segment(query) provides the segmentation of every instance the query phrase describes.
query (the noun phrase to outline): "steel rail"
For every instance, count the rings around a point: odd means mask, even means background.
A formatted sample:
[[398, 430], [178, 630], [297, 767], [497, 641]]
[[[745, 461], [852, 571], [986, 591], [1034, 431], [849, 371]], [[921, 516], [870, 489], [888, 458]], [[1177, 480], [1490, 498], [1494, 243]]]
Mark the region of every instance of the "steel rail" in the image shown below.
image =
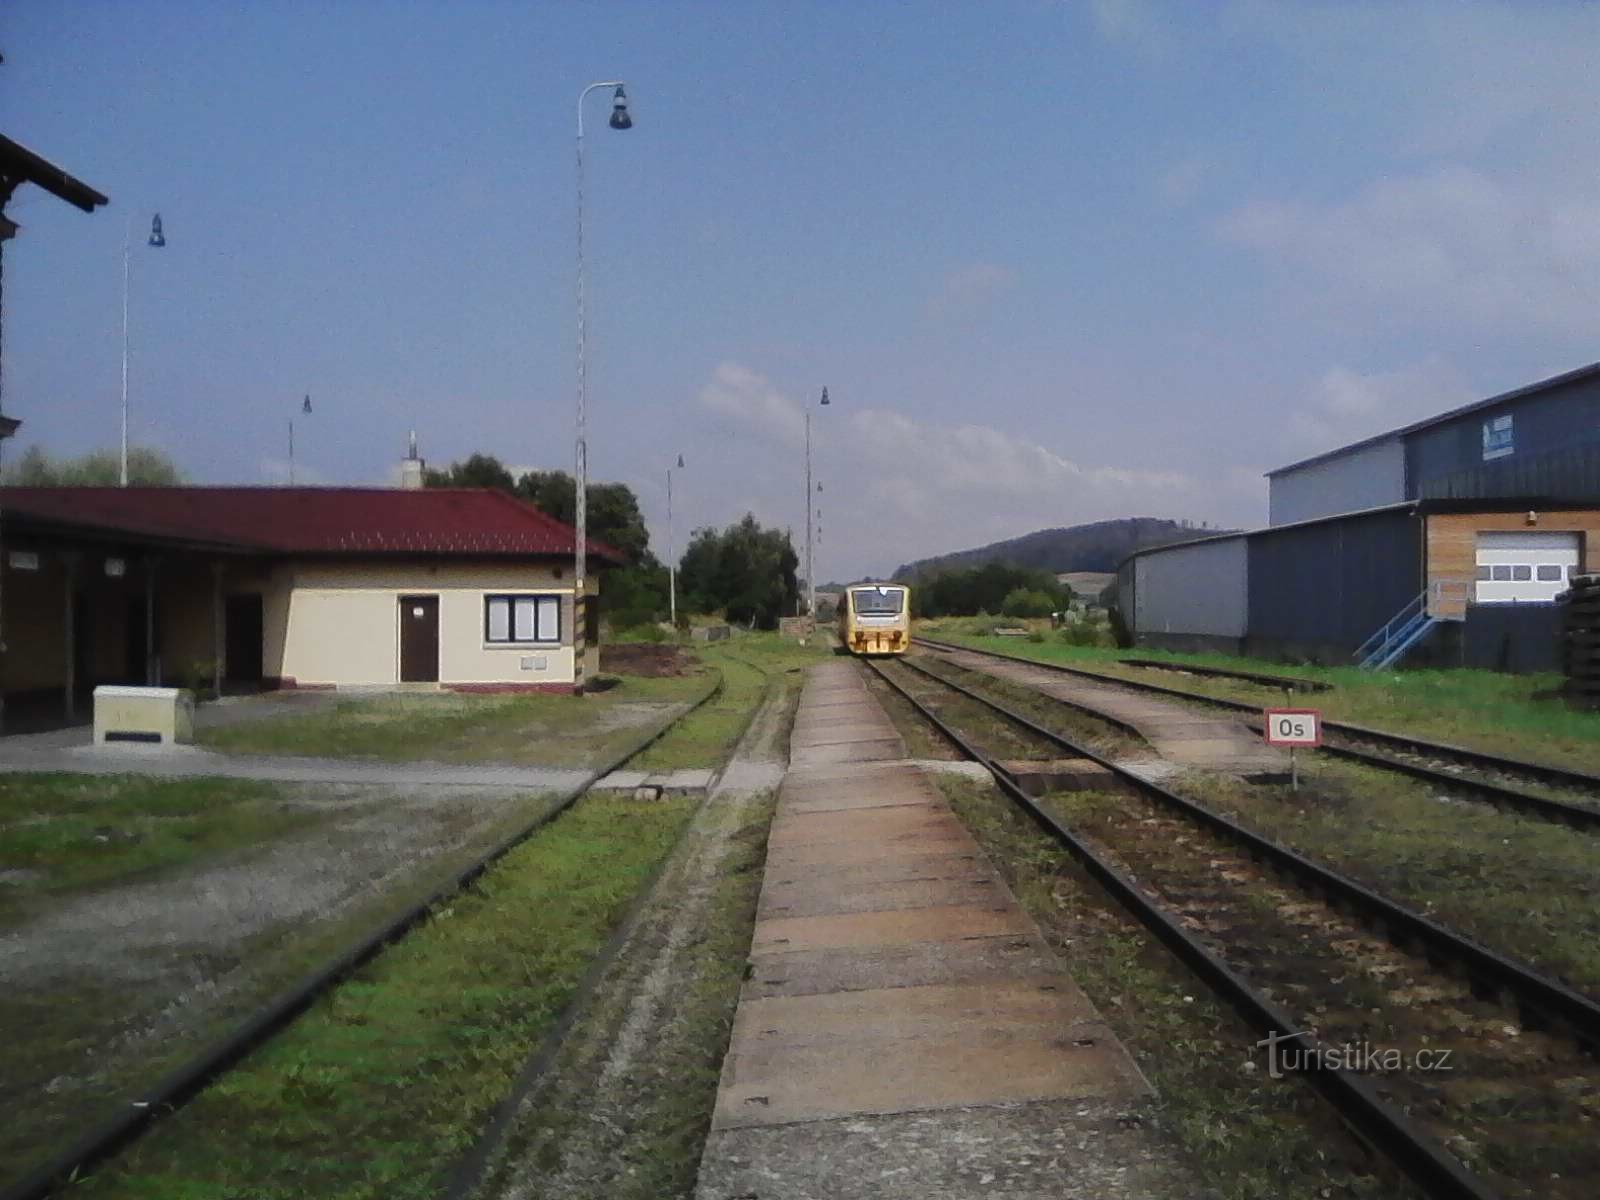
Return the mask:
[[[1485, 779], [1473, 779], [1341, 742], [1325, 741], [1320, 749], [1335, 756], [1406, 774], [1432, 782], [1468, 790], [1491, 804], [1567, 825], [1588, 832], [1600, 832], [1600, 809], [1547, 797]], [[1527, 776], [1560, 786], [1600, 792], [1600, 776], [1544, 763], [1505, 757], [1350, 723], [1323, 719], [1322, 728], [1345, 737], [1365, 739], [1418, 754], [1455, 758], [1482, 768]], [[1133, 680], [994, 651], [917, 637], [913, 644], [997, 659], [1095, 681], [1217, 707], [1259, 718], [1261, 706], [1199, 694], [1144, 681]], [[1131, 727], [1088, 706], [1058, 697], [1051, 697], [1127, 728]]]
[[1313, 1051], [1302, 1056], [1294, 1069], [1329, 1100], [1340, 1115], [1392, 1160], [1398, 1169], [1436, 1200], [1495, 1200], [1495, 1192], [1353, 1072], [1325, 1067], [1318, 1042], [1297, 1028], [1290, 1015], [1258, 991], [1151, 899], [1134, 882], [1023, 791], [1008, 771], [965, 739], [873, 661], [866, 664], [966, 756], [987, 768], [1001, 791], [1027, 814], [1045, 833], [1068, 850], [1091, 877], [1136, 918], [1214, 992], [1225, 1000], [1256, 1030], [1304, 1042]]
[[1240, 680], [1283, 690], [1322, 692], [1334, 690], [1334, 685], [1321, 681], [1265, 673], [1187, 664], [1181, 662], [1143, 658], [1124, 658], [1117, 661], [1142, 668]]
[[0, 1200], [44, 1200], [145, 1133], [153, 1122], [187, 1104], [215, 1079], [287, 1027], [319, 999], [427, 918], [434, 909], [468, 889], [494, 864], [569, 809], [600, 780], [654, 744], [689, 715], [721, 693], [725, 682], [719, 671], [716, 683], [684, 710], [567, 791], [550, 809], [490, 849], [415, 905], [391, 919], [256, 1011], [234, 1030], [130, 1100], [122, 1113], [105, 1121], [25, 1177], [0, 1189]]
[[1537, 1018], [1568, 1030], [1587, 1046], [1600, 1046], [1600, 1003], [1572, 988], [1477, 943], [1384, 896], [1374, 890], [1153, 781], [1142, 778], [1095, 751], [1037, 723], [1025, 715], [910, 661], [907, 667], [979, 703], [1075, 755], [1094, 762], [1137, 789], [1200, 824], [1240, 844], [1253, 857], [1289, 873], [1325, 896], [1330, 904], [1342, 904], [1383, 927], [1386, 938], [1402, 949], [1419, 944], [1429, 958], [1441, 958], [1461, 964], [1472, 981], [1490, 994], [1507, 993], [1515, 997], [1529, 1026], [1540, 1023]]

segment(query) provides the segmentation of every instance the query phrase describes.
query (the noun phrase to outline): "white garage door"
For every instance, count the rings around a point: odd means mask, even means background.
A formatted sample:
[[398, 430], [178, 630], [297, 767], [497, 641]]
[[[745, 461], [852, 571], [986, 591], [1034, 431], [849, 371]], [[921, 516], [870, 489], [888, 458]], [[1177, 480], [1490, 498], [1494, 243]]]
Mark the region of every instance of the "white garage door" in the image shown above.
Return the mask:
[[1477, 569], [1476, 598], [1478, 603], [1549, 602], [1567, 587], [1569, 578], [1579, 572], [1580, 534], [1528, 531], [1524, 532], [1484, 532], [1477, 535], [1476, 558]]

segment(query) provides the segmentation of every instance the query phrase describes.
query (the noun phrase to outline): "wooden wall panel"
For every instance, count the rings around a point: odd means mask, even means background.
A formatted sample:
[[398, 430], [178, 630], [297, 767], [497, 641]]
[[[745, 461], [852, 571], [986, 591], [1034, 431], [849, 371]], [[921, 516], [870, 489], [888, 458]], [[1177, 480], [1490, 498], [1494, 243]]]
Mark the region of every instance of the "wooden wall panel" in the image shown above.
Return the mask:
[[1529, 524], [1526, 512], [1432, 514], [1427, 517], [1426, 556], [1426, 577], [1429, 585], [1442, 580], [1474, 581], [1476, 576], [1476, 541], [1478, 532], [1525, 531], [1556, 532], [1576, 532], [1580, 534], [1581, 564], [1585, 573], [1600, 573], [1600, 509], [1567, 511], [1537, 512], [1535, 523]]

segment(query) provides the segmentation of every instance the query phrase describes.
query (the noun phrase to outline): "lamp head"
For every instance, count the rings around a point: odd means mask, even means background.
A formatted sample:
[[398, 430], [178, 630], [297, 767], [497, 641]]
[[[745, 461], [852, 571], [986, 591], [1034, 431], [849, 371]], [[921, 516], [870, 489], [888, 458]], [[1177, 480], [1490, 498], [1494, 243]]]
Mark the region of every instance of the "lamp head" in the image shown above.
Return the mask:
[[153, 218], [151, 229], [147, 244], [152, 247], [161, 248], [166, 244], [163, 232], [161, 218], [158, 212]]
[[632, 127], [632, 121], [628, 111], [628, 104], [624, 87], [620, 85], [615, 90], [613, 101], [613, 107], [609, 123], [611, 128], [617, 130], [626, 130]]
[[829, 405], [830, 403], [827, 386], [822, 389], [822, 394], [820, 400], [820, 405], [825, 406]]
[[679, 469], [683, 469], [685, 465], [683, 454], [678, 454], [676, 466]]
[[303, 401], [301, 410], [303, 414], [309, 415], [313, 412], [311, 401], [309, 395], [306, 395]]

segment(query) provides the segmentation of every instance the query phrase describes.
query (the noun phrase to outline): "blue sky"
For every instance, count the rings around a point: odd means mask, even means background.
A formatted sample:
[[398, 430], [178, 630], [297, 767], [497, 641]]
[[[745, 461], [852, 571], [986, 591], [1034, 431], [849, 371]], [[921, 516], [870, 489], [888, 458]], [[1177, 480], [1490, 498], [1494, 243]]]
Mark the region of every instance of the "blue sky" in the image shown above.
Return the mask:
[[[665, 548], [664, 467], [681, 452], [688, 465], [675, 484], [677, 534], [743, 514], [802, 530], [802, 410], [827, 385], [833, 404], [815, 413], [815, 471], [824, 484], [819, 578], [844, 577], [1042, 527], [1130, 514], [1250, 525], [1265, 520], [1263, 470], [1594, 359], [1600, 294], [1599, 5], [1116, 2], [951, 4], [71, 3], [13, 0], [0, 15], [0, 126], [113, 198], [92, 217], [25, 187], [6, 210], [24, 229], [5, 251], [5, 411], [25, 420], [20, 442], [66, 454], [115, 445], [118, 432], [122, 234], [133, 217], [132, 438], [168, 451], [196, 481], [269, 483], [285, 478], [287, 421], [308, 392], [316, 413], [296, 422], [299, 477], [329, 483], [388, 483], [413, 425], [431, 463], [486, 450], [517, 466], [571, 467], [575, 386], [575, 102], [590, 80], [626, 78], [637, 125], [612, 133], [601, 94], [586, 109], [592, 475], [633, 485]], [[159, 252], [141, 244], [155, 210], [170, 242]]]

